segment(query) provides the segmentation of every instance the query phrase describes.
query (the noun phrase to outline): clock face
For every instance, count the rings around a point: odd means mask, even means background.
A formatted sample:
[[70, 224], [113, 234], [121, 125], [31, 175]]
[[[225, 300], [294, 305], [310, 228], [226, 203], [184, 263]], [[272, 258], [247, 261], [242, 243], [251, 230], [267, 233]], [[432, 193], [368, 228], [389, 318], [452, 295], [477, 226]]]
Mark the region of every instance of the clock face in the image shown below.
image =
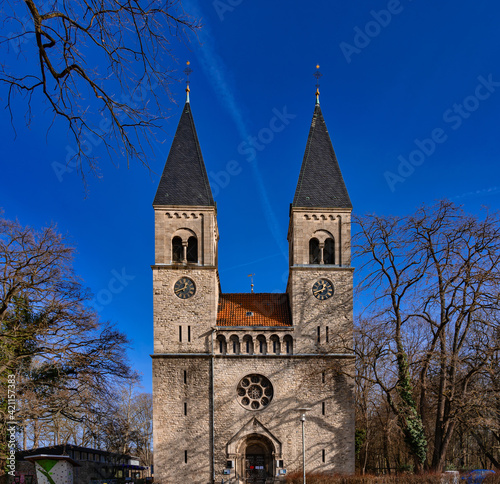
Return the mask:
[[190, 279], [186, 277], [182, 277], [175, 283], [174, 288], [174, 292], [179, 298], [183, 299], [187, 299], [193, 296], [196, 292], [196, 288], [194, 282]]
[[325, 279], [321, 279], [314, 283], [312, 289], [313, 295], [320, 300], [325, 300], [331, 297], [334, 292], [334, 288], [331, 282]]

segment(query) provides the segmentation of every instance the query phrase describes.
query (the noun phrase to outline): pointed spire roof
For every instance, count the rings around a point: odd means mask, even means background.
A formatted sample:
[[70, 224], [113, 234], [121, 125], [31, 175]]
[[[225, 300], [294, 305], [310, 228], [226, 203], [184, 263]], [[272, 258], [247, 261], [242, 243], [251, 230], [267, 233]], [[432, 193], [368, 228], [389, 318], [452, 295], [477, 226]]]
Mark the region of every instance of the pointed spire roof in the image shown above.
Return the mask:
[[353, 208], [351, 203], [341, 172], [321, 110], [318, 100], [315, 107], [298, 182], [292, 206], [297, 207], [347, 208]]
[[184, 107], [157, 190], [153, 205], [215, 206], [193, 119], [189, 101], [187, 101]]

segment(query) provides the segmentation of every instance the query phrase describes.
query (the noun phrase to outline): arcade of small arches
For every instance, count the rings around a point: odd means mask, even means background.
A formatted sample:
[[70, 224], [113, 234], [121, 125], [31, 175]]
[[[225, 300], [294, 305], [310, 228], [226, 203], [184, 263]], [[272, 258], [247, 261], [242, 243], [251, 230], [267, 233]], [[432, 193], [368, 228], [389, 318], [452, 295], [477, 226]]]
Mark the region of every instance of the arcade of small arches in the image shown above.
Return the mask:
[[309, 241], [309, 264], [320, 264], [333, 265], [336, 263], [335, 258], [335, 240], [330, 232], [323, 230], [317, 230], [312, 236]]
[[269, 338], [262, 334], [257, 335], [255, 338], [251, 335], [247, 334], [241, 338], [235, 334], [231, 335], [226, 339], [226, 335], [220, 334], [216, 338], [215, 350], [217, 354], [233, 354], [238, 355], [242, 354], [253, 355], [266, 355], [270, 354], [281, 355], [289, 355], [293, 354], [293, 340], [292, 336], [287, 334], [281, 338], [276, 334], [272, 334]]
[[177, 263], [198, 263], [198, 240], [195, 233], [192, 230], [185, 228], [176, 231], [172, 238], [172, 262]]

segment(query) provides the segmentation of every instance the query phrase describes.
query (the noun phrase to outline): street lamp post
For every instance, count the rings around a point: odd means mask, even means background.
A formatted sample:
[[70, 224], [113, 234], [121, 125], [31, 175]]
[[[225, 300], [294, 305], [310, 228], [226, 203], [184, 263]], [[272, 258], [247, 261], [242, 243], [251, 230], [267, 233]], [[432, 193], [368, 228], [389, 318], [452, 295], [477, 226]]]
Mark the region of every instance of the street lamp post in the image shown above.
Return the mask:
[[306, 412], [310, 410], [310, 408], [299, 408], [301, 415], [300, 419], [302, 428], [302, 443], [303, 465], [303, 484], [306, 484], [306, 468], [305, 447], [305, 430]]

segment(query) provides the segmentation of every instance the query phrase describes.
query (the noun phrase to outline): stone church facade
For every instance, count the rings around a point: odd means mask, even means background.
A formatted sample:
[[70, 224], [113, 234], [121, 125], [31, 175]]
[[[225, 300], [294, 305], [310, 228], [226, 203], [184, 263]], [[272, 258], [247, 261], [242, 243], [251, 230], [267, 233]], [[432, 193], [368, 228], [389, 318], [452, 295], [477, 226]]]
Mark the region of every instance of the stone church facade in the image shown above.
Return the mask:
[[351, 374], [353, 368], [352, 341], [353, 271], [350, 252], [350, 216], [352, 207], [317, 98], [295, 196], [290, 208], [289, 240], [289, 278], [284, 294], [222, 293], [217, 266], [218, 227], [217, 214], [198, 140], [189, 101], [185, 104], [153, 204], [155, 215], [155, 262], [153, 266], [154, 326], [153, 380], [155, 481], [162, 484], [193, 483], [261, 483], [282, 482], [288, 473], [302, 469], [301, 408], [306, 408], [306, 472], [349, 473], [354, 471], [354, 401]]

